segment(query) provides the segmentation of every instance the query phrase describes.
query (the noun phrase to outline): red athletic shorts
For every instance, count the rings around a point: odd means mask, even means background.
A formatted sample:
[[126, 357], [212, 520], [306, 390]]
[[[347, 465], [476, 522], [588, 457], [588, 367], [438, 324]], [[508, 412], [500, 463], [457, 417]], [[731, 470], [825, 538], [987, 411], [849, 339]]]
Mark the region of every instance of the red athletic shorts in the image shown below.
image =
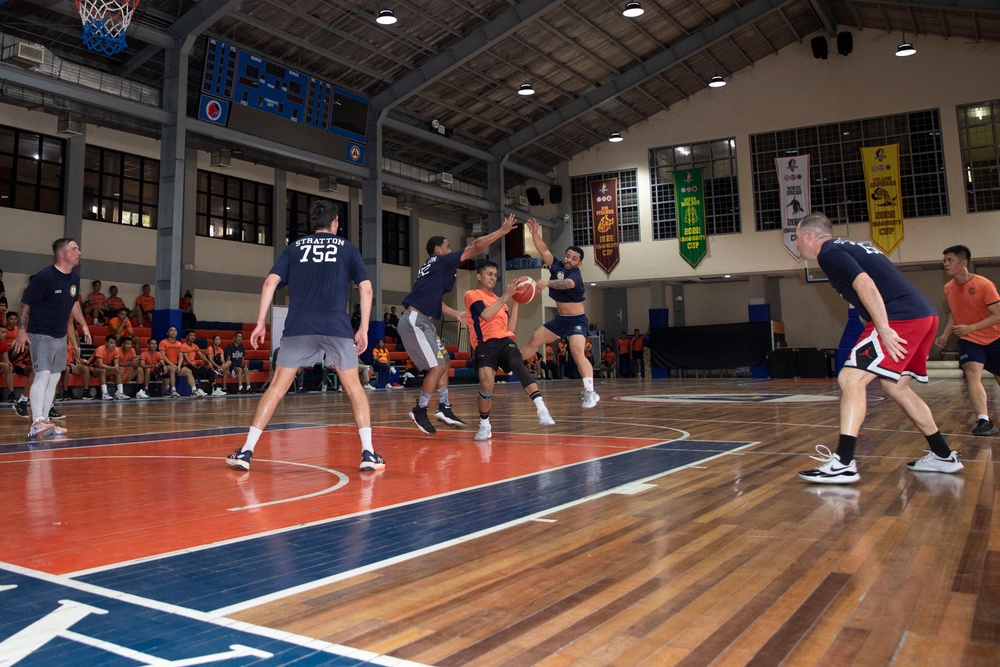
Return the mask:
[[938, 316], [929, 316], [917, 319], [889, 321], [889, 325], [905, 342], [906, 355], [898, 361], [894, 361], [888, 354], [883, 351], [881, 343], [872, 323], [868, 323], [844, 365], [857, 368], [897, 382], [904, 375], [908, 375], [923, 383], [927, 382], [927, 360], [938, 326]]

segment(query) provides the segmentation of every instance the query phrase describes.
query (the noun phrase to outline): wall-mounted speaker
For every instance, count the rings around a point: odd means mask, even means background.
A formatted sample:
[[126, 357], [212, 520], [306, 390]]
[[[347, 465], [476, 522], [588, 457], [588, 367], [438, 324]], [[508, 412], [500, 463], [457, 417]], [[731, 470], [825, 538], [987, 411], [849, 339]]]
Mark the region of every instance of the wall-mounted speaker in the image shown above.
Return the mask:
[[838, 53], [843, 56], [849, 55], [853, 50], [853, 36], [851, 32], [844, 31], [837, 34], [837, 45]]
[[812, 39], [811, 42], [812, 51], [815, 58], [820, 59], [827, 59], [828, 55], [828, 47], [826, 39], [820, 35]]
[[538, 189], [534, 187], [525, 189], [525, 196], [527, 197], [529, 205], [534, 206], [538, 206], [544, 204], [544, 201], [541, 197]]
[[563, 194], [562, 190], [562, 186], [558, 185], [550, 186], [549, 193], [549, 199], [551, 204], [557, 204], [561, 203]]

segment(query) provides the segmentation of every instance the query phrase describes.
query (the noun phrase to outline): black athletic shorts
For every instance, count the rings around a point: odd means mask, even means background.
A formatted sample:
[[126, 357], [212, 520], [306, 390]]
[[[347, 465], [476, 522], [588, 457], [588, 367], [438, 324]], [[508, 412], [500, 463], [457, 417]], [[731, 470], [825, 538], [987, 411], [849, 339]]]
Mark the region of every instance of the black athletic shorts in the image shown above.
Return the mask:
[[524, 364], [518, 347], [512, 338], [505, 338], [501, 339], [493, 339], [480, 343], [474, 351], [476, 368], [489, 367], [495, 370], [502, 368], [510, 373], [515, 366]]

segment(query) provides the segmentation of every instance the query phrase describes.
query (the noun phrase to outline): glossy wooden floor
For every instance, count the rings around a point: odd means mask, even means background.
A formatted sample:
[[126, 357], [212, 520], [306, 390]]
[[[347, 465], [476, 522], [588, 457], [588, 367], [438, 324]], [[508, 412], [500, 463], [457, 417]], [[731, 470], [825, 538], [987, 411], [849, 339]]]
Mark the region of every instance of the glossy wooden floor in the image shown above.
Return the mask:
[[[5, 509], [0, 562], [107, 587], [118, 564], [278, 532], [340, 516], [376, 517], [379, 510], [497, 484], [669, 441], [679, 451], [693, 441], [740, 443], [734, 450], [610, 492], [585, 493], [575, 502], [373, 567], [361, 567], [297, 589], [229, 607], [204, 605], [226, 618], [426, 665], [1000, 665], [1000, 515], [996, 509], [999, 438], [975, 438], [962, 381], [942, 380], [917, 388], [967, 467], [961, 475], [912, 474], [904, 463], [923, 454], [925, 441], [894, 405], [871, 388], [868, 419], [858, 446], [860, 482], [848, 488], [807, 485], [794, 472], [811, 467], [814, 444], [836, 447], [837, 391], [834, 381], [656, 380], [598, 380], [599, 406], [581, 411], [578, 382], [543, 382], [542, 389], [557, 426], [542, 431], [518, 386], [497, 386], [490, 446], [472, 442], [474, 427], [421, 435], [405, 416], [416, 395], [413, 390], [370, 392], [377, 450], [389, 461], [384, 474], [357, 474], [358, 446], [346, 398], [339, 394], [295, 396], [283, 401], [247, 475], [227, 469], [219, 459], [240, 443], [256, 402], [252, 397], [94, 404], [60, 404], [73, 440], [53, 439], [25, 449], [27, 422], [8, 410], [0, 428], [0, 501]], [[475, 389], [467, 384], [451, 389], [455, 411], [475, 423]], [[1000, 410], [1000, 390], [988, 387], [992, 407]], [[425, 530], [416, 523], [393, 528], [404, 534]], [[271, 556], [292, 563], [286, 552]]]

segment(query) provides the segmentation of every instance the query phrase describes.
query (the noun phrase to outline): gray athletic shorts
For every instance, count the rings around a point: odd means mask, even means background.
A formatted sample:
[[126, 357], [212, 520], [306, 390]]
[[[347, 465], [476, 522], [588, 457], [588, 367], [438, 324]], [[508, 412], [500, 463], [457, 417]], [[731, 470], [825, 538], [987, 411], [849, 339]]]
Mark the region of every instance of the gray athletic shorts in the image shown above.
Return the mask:
[[303, 366], [311, 365], [316, 361], [319, 354], [325, 354], [324, 364], [328, 366], [336, 366], [341, 370], [347, 370], [356, 368], [358, 364], [358, 353], [353, 339], [320, 335], [304, 335], [302, 336], [287, 336], [282, 338], [275, 363], [285, 368], [297, 368]]
[[29, 342], [32, 365], [34, 372], [50, 371], [54, 374], [61, 374], [66, 367], [67, 351], [67, 337], [55, 338], [45, 335], [28, 333], [27, 337]]
[[449, 362], [449, 357], [443, 344], [437, 334], [436, 328], [432, 320], [423, 314], [411, 309], [403, 310], [397, 328], [398, 333], [407, 354], [417, 368], [424, 370]]

